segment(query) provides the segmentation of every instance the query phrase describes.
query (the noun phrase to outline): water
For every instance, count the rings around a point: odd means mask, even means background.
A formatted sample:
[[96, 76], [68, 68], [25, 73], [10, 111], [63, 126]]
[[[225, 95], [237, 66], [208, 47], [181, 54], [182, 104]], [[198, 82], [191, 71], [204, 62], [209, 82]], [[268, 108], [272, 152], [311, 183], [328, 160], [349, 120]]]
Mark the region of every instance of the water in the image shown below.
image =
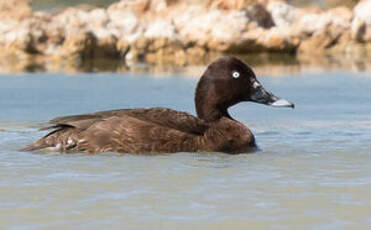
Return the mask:
[[35, 1], [31, 1], [31, 6], [34, 10], [41, 11], [49, 11], [58, 9], [62, 9], [66, 7], [76, 6], [81, 5], [90, 5], [96, 7], [107, 7], [112, 4], [118, 1], [116, 0], [77, 0], [79, 1], [73, 0], [66, 0], [62, 1], [54, 0], [39, 0]]
[[[106, 7], [118, 1], [116, 0], [77, 0], [79, 1], [73, 0], [66, 0], [62, 1], [54, 0], [39, 0], [37, 1], [31, 1], [31, 6], [34, 10], [43, 11], [49, 11], [57, 9], [62, 9], [66, 7], [80, 5], [84, 4], [87, 5], [91, 5], [97, 7]], [[314, 5], [326, 9], [336, 7], [342, 5], [349, 7], [353, 7], [359, 1], [355, 0], [336, 0], [338, 1], [330, 0], [287, 0], [288, 3], [297, 7], [304, 7]], [[192, 2], [200, 2], [199, 0], [195, 0]]]
[[45, 153], [41, 154], [18, 152], [19, 148], [45, 134], [36, 129], [45, 121], [56, 116], [119, 108], [163, 106], [194, 113], [193, 94], [197, 79], [178, 76], [159, 78], [144, 75], [92, 74], [65, 75], [61, 74], [34, 74], [0, 75], [0, 229], [22, 230], [41, 229], [235, 229], [366, 229], [371, 227], [371, 166], [371, 79], [368, 74], [353, 74], [345, 73], [287, 75], [279, 77], [264, 76], [259, 78], [267, 89], [295, 103], [295, 110], [274, 108], [248, 103], [239, 104], [231, 109], [232, 116], [248, 125], [253, 132], [262, 151], [253, 154], [229, 155], [217, 153], [184, 153], [156, 156], [136, 156], [108, 153], [97, 155]]

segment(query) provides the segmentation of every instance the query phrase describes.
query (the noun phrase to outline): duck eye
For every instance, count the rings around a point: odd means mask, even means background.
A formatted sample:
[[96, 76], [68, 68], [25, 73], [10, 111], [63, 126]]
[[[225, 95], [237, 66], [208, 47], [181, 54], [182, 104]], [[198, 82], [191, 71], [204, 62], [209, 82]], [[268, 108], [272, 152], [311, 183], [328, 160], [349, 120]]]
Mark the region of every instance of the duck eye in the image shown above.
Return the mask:
[[238, 78], [240, 75], [240, 73], [236, 71], [235, 70], [232, 74], [232, 75], [234, 78]]

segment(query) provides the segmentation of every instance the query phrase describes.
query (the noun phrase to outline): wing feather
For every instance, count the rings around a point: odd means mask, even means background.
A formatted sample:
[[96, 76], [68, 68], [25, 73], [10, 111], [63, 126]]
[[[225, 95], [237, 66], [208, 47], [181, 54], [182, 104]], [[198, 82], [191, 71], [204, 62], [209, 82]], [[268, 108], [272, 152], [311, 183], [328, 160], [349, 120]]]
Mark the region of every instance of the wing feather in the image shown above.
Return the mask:
[[75, 127], [81, 129], [86, 129], [95, 123], [111, 117], [118, 117], [129, 116], [140, 120], [176, 130], [183, 132], [192, 134], [201, 135], [207, 130], [208, 126], [204, 121], [188, 113], [160, 107], [145, 109], [127, 109], [113, 110], [87, 114], [58, 117], [55, 118], [50, 121], [51, 126], [42, 129], [44, 130], [49, 129], [59, 128], [64, 125], [65, 126], [70, 126]]

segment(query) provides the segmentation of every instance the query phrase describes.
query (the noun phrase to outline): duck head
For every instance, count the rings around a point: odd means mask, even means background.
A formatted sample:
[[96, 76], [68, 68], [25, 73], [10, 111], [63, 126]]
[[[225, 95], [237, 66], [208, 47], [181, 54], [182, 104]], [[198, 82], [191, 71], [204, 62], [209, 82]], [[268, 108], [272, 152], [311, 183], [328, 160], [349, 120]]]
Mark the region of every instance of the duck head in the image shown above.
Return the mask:
[[234, 57], [222, 57], [210, 64], [200, 79], [196, 88], [195, 101], [197, 114], [199, 118], [209, 122], [214, 121], [224, 116], [230, 117], [227, 110], [231, 106], [244, 101], [249, 101], [276, 107], [289, 107], [294, 108], [294, 105], [286, 100], [278, 97], [266, 90], [256, 78], [255, 74], [249, 66], [240, 60]]

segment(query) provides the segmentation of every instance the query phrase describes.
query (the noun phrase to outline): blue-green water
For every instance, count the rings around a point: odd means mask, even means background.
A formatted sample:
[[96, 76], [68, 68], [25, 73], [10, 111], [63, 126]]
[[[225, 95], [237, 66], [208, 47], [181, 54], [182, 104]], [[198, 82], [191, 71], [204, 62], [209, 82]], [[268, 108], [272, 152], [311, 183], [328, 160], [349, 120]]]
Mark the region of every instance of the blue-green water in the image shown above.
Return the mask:
[[52, 74], [34, 74], [0, 75], [0, 229], [216, 229], [366, 229], [371, 227], [371, 165], [371, 78], [368, 74], [332, 73], [312, 75], [290, 75], [278, 77], [263, 76], [259, 78], [267, 89], [295, 103], [296, 109], [280, 109], [249, 103], [238, 104], [231, 109], [232, 116], [249, 126], [253, 132], [262, 151], [252, 154], [230, 155], [215, 153], [182, 153], [158, 156], [134, 156], [109, 153], [92, 156], [81, 154], [38, 154], [17, 152], [20, 147], [46, 134], [37, 130], [40, 124], [56, 116], [122, 108], [162, 106], [194, 113], [193, 95], [197, 79], [178, 76], [159, 78], [144, 75], [110, 74], [82, 74], [74, 75]]

